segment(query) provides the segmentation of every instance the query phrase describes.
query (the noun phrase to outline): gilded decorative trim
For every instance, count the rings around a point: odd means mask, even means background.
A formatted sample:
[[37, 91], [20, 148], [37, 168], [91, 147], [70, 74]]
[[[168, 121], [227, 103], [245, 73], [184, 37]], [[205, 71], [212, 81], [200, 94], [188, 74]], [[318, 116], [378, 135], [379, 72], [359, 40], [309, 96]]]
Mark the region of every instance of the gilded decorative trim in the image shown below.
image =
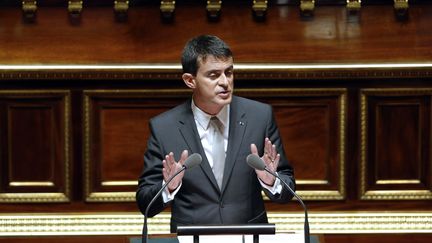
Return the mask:
[[83, 1], [77, 0], [72, 0], [68, 1], [68, 9], [69, 13], [74, 14], [80, 14], [82, 12], [83, 6]]
[[[85, 181], [84, 183], [86, 199], [87, 202], [135, 202], [135, 191], [123, 191], [101, 192], [96, 192], [91, 189], [92, 180], [91, 163], [92, 165], [91, 156], [91, 151], [90, 142], [93, 132], [90, 125], [93, 119], [91, 111], [91, 100], [93, 96], [100, 97], [105, 96], [115, 98], [133, 97], [152, 98], [175, 97], [187, 97], [191, 95], [191, 91], [188, 89], [172, 89], [156, 90], [145, 89], [141, 90], [84, 90], [83, 93], [83, 115], [84, 123], [83, 127], [84, 139], [83, 144]], [[107, 183], [101, 182], [102, 186], [124, 185], [126, 182], [129, 186], [132, 182], [128, 181], [111, 181]]]
[[175, 1], [167, 0], [161, 0], [161, 4], [160, 9], [162, 12], [174, 12], [175, 8]]
[[36, 0], [22, 0], [22, 10], [23, 20], [26, 22], [30, 23], [34, 23], [36, 19], [36, 13], [38, 8]]
[[18, 187], [25, 186], [29, 187], [34, 186], [53, 187], [54, 185], [54, 183], [49, 181], [29, 181], [25, 182], [26, 181], [22, 182], [9, 182], [9, 186], [14, 187]]
[[63, 91], [65, 94], [64, 98], [65, 100], [64, 106], [65, 116], [64, 122], [65, 132], [64, 137], [65, 135], [64, 141], [65, 145], [64, 149], [65, 159], [65, 194], [66, 194], [68, 198], [68, 202], [69, 202], [69, 198], [71, 191], [70, 164], [71, 162], [71, 153], [72, 155], [71, 146], [71, 140], [72, 142], [71, 133], [71, 129], [72, 131], [71, 124], [72, 120], [71, 113], [71, 95], [70, 91]]
[[[361, 89], [360, 94], [360, 191], [361, 200], [432, 200], [432, 190], [367, 190], [367, 174], [368, 136], [368, 96], [373, 95], [402, 95], [406, 96], [411, 95], [432, 95], [432, 89], [414, 88], [379, 88], [375, 89]], [[397, 181], [388, 180], [377, 184], [400, 184], [402, 183], [411, 184], [415, 183], [415, 180], [395, 180]]]
[[340, 192], [339, 199], [341, 200], [345, 199], [346, 195], [345, 174], [346, 164], [345, 166], [346, 154], [346, 138], [347, 126], [346, 126], [348, 118], [347, 117], [348, 110], [347, 101], [347, 92], [348, 92], [345, 88], [339, 99], [340, 105], [339, 118], [340, 146], [339, 151], [340, 161], [340, 181], [339, 194]]
[[136, 180], [132, 181], [102, 181], [101, 184], [103, 186], [136, 186], [138, 185], [138, 181]]
[[306, 14], [306, 15], [310, 14], [314, 11], [315, 7], [315, 0], [300, 0], [300, 10], [302, 14]]
[[419, 180], [378, 180], [377, 179], [376, 184], [384, 184], [382, 185], [387, 184], [418, 184], [422, 182]]
[[58, 203], [69, 202], [70, 200], [68, 195], [66, 191], [65, 193], [0, 193], [0, 203]]
[[253, 0], [252, 10], [255, 17], [260, 18], [265, 18], [265, 17], [267, 14], [268, 5], [268, 1], [266, 0]]
[[[69, 202], [70, 190], [71, 185], [70, 180], [70, 142], [71, 138], [70, 129], [70, 124], [71, 120], [70, 113], [70, 108], [71, 104], [70, 99], [70, 92], [63, 90], [0, 90], [0, 97], [30, 97], [50, 95], [61, 95], [64, 100], [64, 138], [64, 166], [65, 172], [64, 179], [65, 187], [64, 192], [54, 193], [5, 193], [0, 193], [0, 203], [48, 203]], [[17, 186], [19, 182], [13, 182], [13, 186]], [[29, 182], [25, 182], [24, 181], [27, 187]], [[30, 182], [31, 183], [42, 183], [40, 182]]]
[[173, 0], [161, 0], [160, 7], [161, 17], [167, 20], [172, 20], [173, 16], [174, 16], [175, 6], [175, 1]]
[[409, 7], [408, 0], [394, 0], [394, 6], [395, 10], [407, 10]]
[[22, 8], [23, 12], [29, 12], [33, 13], [36, 12], [37, 8], [37, 1], [35, 0], [23, 0], [22, 3]]
[[[394, 63], [346, 64], [306, 64], [302, 65], [286, 64], [242, 64], [240, 63], [235, 65], [235, 70], [236, 80], [267, 79], [279, 80], [294, 79], [346, 79], [375, 78], [419, 78], [432, 77], [432, 63]], [[172, 79], [181, 80], [181, 66], [177, 64], [119, 64], [117, 65], [0, 65], [0, 80], [27, 80], [44, 79], [67, 80], [79, 79], [98, 80], [102, 79], [119, 80], [129, 79], [133, 80], [153, 79], [151, 80]]]
[[114, 3], [114, 11], [116, 12], [120, 12], [124, 13], [128, 11], [129, 7], [129, 1], [127, 0], [115, 0]]
[[314, 180], [296, 180], [296, 184], [299, 185], [325, 185], [329, 183], [329, 181], [327, 180], [316, 180], [312, 179]]
[[218, 15], [220, 13], [221, 9], [222, 1], [220, 0], [207, 0], [207, 4], [206, 9], [208, 12], [212, 12], [214, 14]]
[[348, 10], [351, 11], [359, 11], [361, 7], [361, 0], [346, 0], [347, 5], [346, 5]]
[[[339, 180], [339, 186], [338, 190], [302, 191], [296, 191], [303, 200], [344, 200], [346, 196], [345, 173], [345, 162], [346, 138], [347, 108], [346, 104], [347, 100], [347, 89], [343, 88], [312, 88], [308, 89], [300, 88], [266, 88], [265, 90], [247, 89], [237, 89], [235, 92], [245, 96], [260, 97], [270, 97], [307, 96], [337, 95], [339, 104], [338, 114], [339, 122], [339, 146], [338, 151], [340, 159]], [[268, 200], [268, 199], [263, 192], [264, 199]], [[322, 182], [318, 182], [317, 185], [322, 185]], [[307, 182], [308, 185], [312, 184], [311, 182]], [[301, 179], [298, 184], [302, 184]]]
[[[306, 191], [298, 190], [297, 193], [303, 200], [311, 200], [309, 201], [316, 200], [344, 200], [346, 195], [345, 194], [345, 189], [341, 188], [343, 186], [339, 186], [339, 190], [316, 190]], [[339, 179], [344, 181], [344, 178]]]
[[[143, 215], [136, 213], [128, 213], [124, 214], [114, 213], [103, 213], [89, 214], [77, 213], [63, 214], [40, 213], [36, 214], [0, 214], [0, 236], [28, 236], [71, 235], [141, 235], [143, 222]], [[309, 214], [310, 232], [313, 234], [342, 234], [349, 233], [354, 234], [377, 233], [432, 233], [432, 212], [394, 212], [390, 213], [374, 212], [353, 212], [312, 212]], [[291, 232], [302, 232], [304, 224], [304, 214], [299, 212], [297, 213], [268, 213], [269, 222], [276, 224], [276, 233]], [[156, 216], [149, 219], [148, 229], [150, 234], [169, 234], [170, 213], [163, 212]]]
[[135, 202], [136, 198], [135, 197], [135, 191], [131, 192], [92, 192], [88, 194], [85, 195], [87, 195], [86, 200], [88, 202]]
[[88, 96], [86, 92], [82, 92], [84, 93], [83, 100], [83, 123], [84, 121], [83, 130], [83, 134], [84, 138], [83, 145], [83, 149], [84, 171], [85, 180], [84, 185], [84, 191], [87, 198], [86, 200], [89, 200], [89, 197], [91, 193], [90, 184], [91, 177], [90, 176], [90, 137], [92, 136], [90, 133], [90, 123], [91, 107], [89, 94]]

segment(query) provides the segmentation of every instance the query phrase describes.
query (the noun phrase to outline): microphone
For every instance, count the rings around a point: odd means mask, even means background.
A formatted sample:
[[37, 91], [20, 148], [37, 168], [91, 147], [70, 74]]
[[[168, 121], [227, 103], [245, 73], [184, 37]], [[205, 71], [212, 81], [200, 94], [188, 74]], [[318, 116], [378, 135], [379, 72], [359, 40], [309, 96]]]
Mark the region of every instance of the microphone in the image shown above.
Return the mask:
[[303, 201], [292, 189], [285, 181], [280, 178], [280, 176], [273, 172], [267, 169], [267, 168], [263, 160], [258, 156], [254, 154], [251, 154], [247, 156], [247, 161], [248, 165], [255, 169], [260, 170], [260, 171], [265, 170], [265, 171], [279, 179], [285, 186], [298, 200], [302, 206], [304, 210], [305, 215], [304, 230], [305, 243], [310, 243], [310, 236], [308, 218], [307, 208]]
[[149, 210], [151, 206], [156, 200], [171, 181], [179, 174], [187, 169], [189, 169], [195, 166], [200, 164], [202, 160], [202, 156], [198, 153], [194, 153], [187, 158], [182, 168], [178, 171], [171, 177], [170, 177], [162, 187], [152, 199], [148, 205], [145, 211], [144, 218], [143, 235], [142, 239], [142, 243], [147, 243], [148, 241], [147, 217]]

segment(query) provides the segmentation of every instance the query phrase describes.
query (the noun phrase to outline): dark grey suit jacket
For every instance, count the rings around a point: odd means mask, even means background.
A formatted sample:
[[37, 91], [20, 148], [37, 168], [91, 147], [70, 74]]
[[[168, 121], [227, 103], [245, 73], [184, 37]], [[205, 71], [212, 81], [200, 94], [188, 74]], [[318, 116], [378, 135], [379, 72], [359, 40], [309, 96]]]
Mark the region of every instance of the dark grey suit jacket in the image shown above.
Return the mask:
[[[188, 150], [189, 154], [198, 153], [202, 155], [203, 159], [201, 165], [185, 171], [181, 188], [171, 203], [171, 231], [175, 232], [177, 225], [210, 224], [232, 224], [267, 223], [267, 217], [261, 193], [262, 189], [255, 172], [246, 162], [246, 158], [250, 153], [251, 142], [256, 144], [261, 156], [263, 152], [265, 136], [269, 138], [276, 147], [281, 156], [277, 173], [295, 190], [295, 182], [292, 168], [286, 158], [271, 106], [244, 98], [233, 96], [230, 109], [230, 118], [229, 135], [222, 189], [220, 190], [215, 179], [201, 144], [191, 108], [190, 100], [152, 119], [149, 124], [151, 133], [144, 157], [144, 169], [140, 177], [136, 198], [140, 210], [144, 215], [146, 207], [162, 186], [162, 160], [167, 153], [173, 152], [177, 161], [183, 150]], [[281, 194], [273, 195], [264, 189], [267, 196], [273, 201], [283, 203], [289, 202], [293, 196], [288, 190], [284, 189]], [[149, 210], [150, 218], [162, 211], [167, 205], [163, 203], [161, 195]]]

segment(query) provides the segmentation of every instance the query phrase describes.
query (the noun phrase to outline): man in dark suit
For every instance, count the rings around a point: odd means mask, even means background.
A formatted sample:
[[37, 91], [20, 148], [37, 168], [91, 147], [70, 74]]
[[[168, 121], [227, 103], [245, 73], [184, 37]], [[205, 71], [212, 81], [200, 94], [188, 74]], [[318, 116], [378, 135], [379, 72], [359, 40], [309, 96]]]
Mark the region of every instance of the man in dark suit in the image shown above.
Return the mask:
[[171, 222], [171, 231], [175, 233], [177, 225], [210, 224], [232, 224], [267, 223], [267, 215], [261, 193], [262, 189], [272, 201], [283, 203], [289, 202], [293, 195], [283, 187], [281, 182], [265, 171], [253, 170], [246, 162], [246, 157], [251, 153], [261, 155], [268, 169], [275, 172], [295, 190], [293, 170], [286, 157], [271, 106], [233, 95], [233, 85], [234, 73], [232, 53], [228, 46], [217, 37], [204, 35], [193, 38], [185, 46], [182, 56], [183, 73], [182, 78], [186, 85], [193, 90], [192, 99], [170, 110], [151, 119], [149, 126], [151, 132], [144, 158], [144, 169], [140, 177], [136, 198], [140, 210], [144, 214], [148, 204], [169, 178], [181, 169], [189, 154], [198, 153], [203, 157], [201, 165], [182, 172], [167, 185], [166, 189], [149, 210], [149, 217], [157, 214], [170, 204], [172, 213]]

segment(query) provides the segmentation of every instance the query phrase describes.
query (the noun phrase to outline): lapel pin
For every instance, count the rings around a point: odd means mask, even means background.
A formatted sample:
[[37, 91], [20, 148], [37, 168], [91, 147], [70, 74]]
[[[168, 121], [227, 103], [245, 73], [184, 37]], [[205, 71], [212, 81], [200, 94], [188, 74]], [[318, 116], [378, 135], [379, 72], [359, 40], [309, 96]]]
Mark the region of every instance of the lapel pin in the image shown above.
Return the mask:
[[242, 126], [244, 126], [244, 123], [241, 121], [238, 123]]

